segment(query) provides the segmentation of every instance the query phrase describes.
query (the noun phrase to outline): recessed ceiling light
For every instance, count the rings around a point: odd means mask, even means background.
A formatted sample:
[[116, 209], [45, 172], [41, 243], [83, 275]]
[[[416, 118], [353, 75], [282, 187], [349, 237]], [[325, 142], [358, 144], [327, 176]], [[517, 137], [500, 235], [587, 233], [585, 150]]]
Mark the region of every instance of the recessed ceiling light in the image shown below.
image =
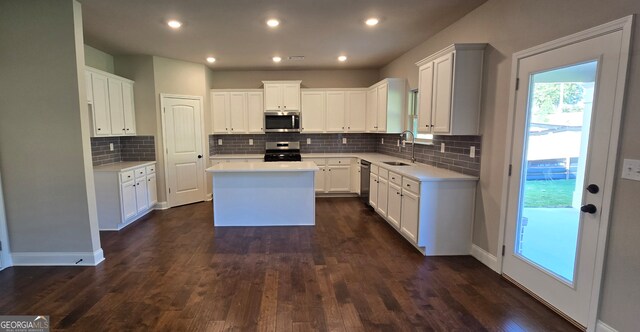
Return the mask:
[[374, 26], [378, 24], [379, 23], [379, 19], [374, 17], [366, 20], [365, 23], [369, 26]]
[[168, 26], [174, 29], [177, 29], [181, 27], [182, 26], [182, 22], [175, 20], [171, 20], [167, 22], [167, 24]]
[[281, 57], [277, 56], [275, 56], [271, 59], [275, 62], [278, 63], [282, 60]]
[[273, 28], [278, 26], [280, 24], [279, 20], [275, 19], [268, 19], [266, 23], [268, 26]]
[[207, 62], [212, 63], [213, 63], [217, 60], [213, 57], [207, 57]]
[[347, 57], [343, 55], [342, 55], [338, 57], [338, 60], [341, 62], [345, 62], [347, 59]]

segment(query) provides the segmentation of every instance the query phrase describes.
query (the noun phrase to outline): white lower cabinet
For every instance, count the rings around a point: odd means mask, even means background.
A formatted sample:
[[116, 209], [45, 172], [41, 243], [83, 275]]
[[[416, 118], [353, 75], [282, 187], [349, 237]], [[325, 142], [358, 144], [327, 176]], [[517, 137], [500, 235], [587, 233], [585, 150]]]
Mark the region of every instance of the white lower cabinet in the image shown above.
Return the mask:
[[318, 165], [319, 166], [319, 170], [315, 172], [315, 192], [318, 193], [322, 193], [326, 192], [326, 177], [327, 167]]
[[396, 228], [400, 228], [401, 215], [402, 205], [402, 189], [396, 184], [389, 182], [388, 199], [388, 207], [387, 220]]
[[155, 169], [155, 164], [146, 163], [138, 167], [122, 170], [117, 168], [117, 164], [97, 167], [94, 171], [99, 228], [101, 230], [119, 230], [143, 216], [153, 209], [157, 202], [157, 189]]
[[356, 163], [356, 158], [306, 158], [303, 160], [313, 162], [320, 168], [315, 174], [315, 190], [317, 194], [331, 194], [354, 193], [352, 184], [355, 180], [353, 178], [354, 174], [360, 175], [353, 172], [352, 168]]
[[427, 181], [421, 182], [372, 164], [370, 178], [370, 194], [369, 203], [376, 212], [425, 255], [468, 255], [470, 251], [476, 181]]

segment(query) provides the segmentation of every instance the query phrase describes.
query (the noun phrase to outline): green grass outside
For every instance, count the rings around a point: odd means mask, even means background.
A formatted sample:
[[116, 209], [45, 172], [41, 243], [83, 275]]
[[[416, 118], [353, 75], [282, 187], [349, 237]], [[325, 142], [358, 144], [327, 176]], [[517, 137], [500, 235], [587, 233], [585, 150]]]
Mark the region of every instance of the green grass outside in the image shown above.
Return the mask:
[[534, 180], [526, 181], [525, 185], [524, 208], [531, 207], [558, 208], [571, 207], [574, 189], [576, 180], [572, 179], [570, 180]]

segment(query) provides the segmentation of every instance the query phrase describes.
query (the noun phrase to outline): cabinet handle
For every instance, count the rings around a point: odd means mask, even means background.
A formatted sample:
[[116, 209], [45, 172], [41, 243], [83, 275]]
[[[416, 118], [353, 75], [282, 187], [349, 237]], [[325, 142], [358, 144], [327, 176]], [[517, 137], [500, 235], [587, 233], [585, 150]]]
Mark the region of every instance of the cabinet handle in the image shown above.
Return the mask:
[[102, 129], [100, 128], [96, 129], [99, 131]]
[[128, 129], [127, 127], [126, 131], [130, 131], [129, 127]]

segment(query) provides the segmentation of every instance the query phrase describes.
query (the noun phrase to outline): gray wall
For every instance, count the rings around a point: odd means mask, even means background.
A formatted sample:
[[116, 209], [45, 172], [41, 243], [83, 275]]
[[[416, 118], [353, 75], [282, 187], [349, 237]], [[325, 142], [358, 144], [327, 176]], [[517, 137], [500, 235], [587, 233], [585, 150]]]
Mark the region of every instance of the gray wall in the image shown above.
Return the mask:
[[93, 252], [100, 248], [89, 138], [89, 122], [84, 81], [84, 58], [81, 11], [79, 3], [70, 0], [62, 1], [0, 1], [0, 49], [5, 50], [0, 58], [0, 158], [0, 169], [4, 177], [3, 189], [12, 252]]
[[[635, 13], [640, 12], [640, 2], [633, 0], [601, 1], [597, 0], [536, 1], [514, 0], [490, 0], [455, 23], [381, 69], [380, 77], [406, 77], [412, 89], [417, 87], [418, 74], [415, 62], [455, 42], [488, 42], [490, 46], [486, 53], [484, 86], [481, 121], [483, 155], [480, 184], [476, 204], [476, 216], [473, 243], [494, 254], [498, 255], [498, 243], [500, 204], [503, 180], [503, 163], [505, 159], [505, 133], [510, 87], [509, 88], [512, 53]], [[617, 179], [606, 262], [601, 311], [601, 319], [620, 331], [632, 331], [637, 329], [637, 317], [640, 312], [640, 284], [636, 281], [640, 273], [640, 251], [638, 239], [640, 235], [640, 224], [635, 208], [640, 191], [640, 182]], [[640, 130], [640, 94], [636, 93], [640, 88], [640, 30], [636, 24], [632, 58], [630, 64], [630, 75], [619, 158], [631, 158], [640, 159]]]
[[87, 45], [84, 45], [85, 61], [86, 65], [97, 69], [111, 73], [114, 73], [114, 57], [111, 55]]
[[213, 69], [212, 85], [208, 87], [217, 89], [228, 88], [261, 88], [263, 80], [302, 80], [302, 88], [348, 88], [367, 87], [379, 81], [379, 73], [377, 69], [345, 70], [293, 70], [271, 71], [220, 71]]

